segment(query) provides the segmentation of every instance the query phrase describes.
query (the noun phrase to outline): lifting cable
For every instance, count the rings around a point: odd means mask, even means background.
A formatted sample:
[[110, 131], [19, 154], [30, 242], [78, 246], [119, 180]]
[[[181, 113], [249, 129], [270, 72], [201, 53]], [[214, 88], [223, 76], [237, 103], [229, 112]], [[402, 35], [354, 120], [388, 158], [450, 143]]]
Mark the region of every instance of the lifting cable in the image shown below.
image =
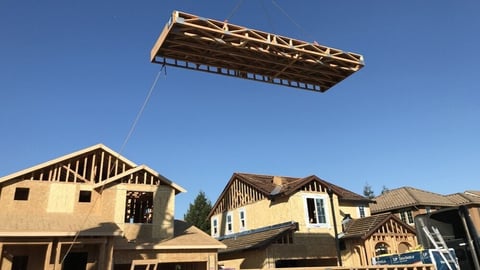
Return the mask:
[[232, 18], [234, 14], [236, 14], [237, 11], [242, 4], [243, 2], [243, 0], [239, 0], [237, 3], [237, 4], [233, 9], [228, 16], [224, 21], [227, 22]]
[[283, 13], [291, 22], [293, 24], [299, 29], [302, 33], [303, 34], [309, 38], [313, 41], [315, 40], [311, 34], [311, 33], [309, 34], [305, 29], [300, 26], [300, 24], [295, 21], [275, 0], [272, 0], [273, 5]]
[[[166, 77], [167, 73], [165, 63], [158, 72], [152, 84], [142, 105], [134, 120], [126, 137], [115, 159], [114, 164], [118, 161], [126, 145], [134, 131], [138, 122], [142, 115], [151, 97], [162, 72], [163, 70]], [[67, 256], [70, 252], [74, 245], [80, 234], [80, 231], [77, 231], [74, 237], [65, 254], [61, 260], [60, 265], [64, 265], [63, 264]], [[82, 225], [81, 228], [83, 228], [92, 212], [100, 196], [97, 196], [86, 216]], [[108, 175], [112, 173], [115, 168], [113, 165]], [[103, 184], [99, 192], [101, 194], [104, 189]]]

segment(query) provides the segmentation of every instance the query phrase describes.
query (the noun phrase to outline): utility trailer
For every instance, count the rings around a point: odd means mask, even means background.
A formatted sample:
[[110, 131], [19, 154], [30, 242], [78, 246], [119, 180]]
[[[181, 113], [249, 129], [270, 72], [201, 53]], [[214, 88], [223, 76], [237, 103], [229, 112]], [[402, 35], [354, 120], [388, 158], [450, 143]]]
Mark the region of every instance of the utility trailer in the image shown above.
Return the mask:
[[454, 249], [458, 262], [459, 268], [463, 270], [480, 270], [480, 265], [479, 261], [480, 253], [480, 243], [479, 234], [473, 223], [468, 210], [465, 206], [447, 208], [424, 214], [415, 216], [415, 225], [417, 232], [417, 238], [419, 243], [426, 249], [434, 249], [439, 247], [429, 238], [429, 233], [422, 228], [434, 229], [438, 231], [447, 247]]

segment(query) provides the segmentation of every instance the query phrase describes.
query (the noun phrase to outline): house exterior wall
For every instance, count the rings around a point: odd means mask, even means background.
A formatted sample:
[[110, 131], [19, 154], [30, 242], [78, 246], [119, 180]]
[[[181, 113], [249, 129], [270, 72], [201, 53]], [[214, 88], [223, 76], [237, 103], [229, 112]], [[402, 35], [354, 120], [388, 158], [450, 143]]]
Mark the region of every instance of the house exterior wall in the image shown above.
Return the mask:
[[[241, 269], [250, 268], [262, 269], [275, 267], [275, 262], [281, 260], [295, 260], [309, 266], [319, 265], [330, 266], [336, 264], [336, 255], [332, 209], [330, 199], [327, 193], [299, 191], [287, 197], [280, 197], [273, 200], [265, 199], [212, 216], [210, 220], [217, 220], [218, 227], [218, 235], [212, 235], [217, 237], [266, 227], [286, 222], [298, 222], [298, 230], [293, 235], [293, 244], [272, 244], [264, 249], [257, 249], [253, 252], [246, 250], [232, 254], [220, 254], [220, 263], [229, 268]], [[339, 204], [338, 197], [334, 194], [332, 198], [338, 233], [342, 232], [342, 213], [350, 214], [354, 218], [359, 217], [358, 206], [363, 205], [367, 216], [370, 215], [369, 206], [364, 204], [348, 203]], [[323, 199], [326, 221], [325, 225], [310, 224], [308, 220], [306, 199], [311, 197]], [[227, 215], [232, 216], [232, 232], [227, 233]], [[240, 212], [245, 213], [245, 228], [241, 228]]]
[[[281, 223], [292, 221], [298, 222], [299, 226], [299, 232], [312, 233], [322, 233], [334, 236], [332, 211], [329, 197], [326, 193], [310, 192], [306, 192], [300, 191], [288, 197], [277, 198], [273, 201], [266, 199], [218, 214], [211, 217], [211, 220], [217, 219], [219, 235], [214, 235], [212, 230], [212, 236], [217, 237], [248, 230], [256, 229]], [[325, 205], [325, 212], [327, 219], [327, 226], [313, 226], [308, 224], [306, 209], [306, 197], [311, 196], [318, 196], [324, 199]], [[333, 195], [334, 210], [336, 215], [337, 230], [341, 233], [341, 222], [343, 218], [342, 213], [351, 213], [352, 217], [358, 217], [358, 206], [352, 203], [344, 205], [339, 205], [337, 196]], [[232, 221], [233, 229], [230, 233], [226, 231], [227, 221], [227, 215], [232, 215]], [[245, 228], [241, 229], [240, 214], [242, 210], [245, 214]], [[365, 206], [366, 215], [371, 215], [367, 205]]]
[[132, 265], [159, 265], [166, 270], [177, 270], [176, 263], [181, 263], [181, 268], [191, 270], [217, 270], [218, 249], [225, 248], [222, 244], [204, 234], [201, 230], [174, 218], [175, 195], [186, 190], [144, 165], [136, 165], [103, 145], [99, 144], [0, 178], [0, 269], [10, 269], [45, 270], [78, 268], [94, 270], [130, 269]]
[[[174, 233], [174, 212], [175, 192], [173, 188], [165, 185], [156, 186], [146, 185], [130, 185], [124, 184], [114, 185], [101, 190], [93, 190], [93, 185], [81, 183], [38, 181], [32, 180], [13, 181], [8, 185], [3, 186], [0, 191], [0, 202], [2, 215], [25, 219], [29, 222], [36, 220], [42, 222], [43, 217], [50, 214], [65, 214], [78, 217], [96, 216], [97, 220], [109, 223], [114, 223], [124, 232], [124, 236], [128, 239], [161, 239], [172, 238]], [[97, 237], [97, 243], [87, 243], [81, 236], [77, 240], [78, 245], [67, 242], [59, 242], [59, 238], [54, 236], [44, 237], [40, 241], [19, 235], [15, 237], [0, 237], [0, 254], [8, 254], [8, 256], [0, 257], [0, 269], [11, 269], [14, 256], [28, 256], [28, 270], [49, 269], [55, 265], [59, 267], [63, 254], [71, 246], [71, 252], [85, 252], [89, 254], [86, 269], [108, 269], [108, 251], [102, 248], [109, 241], [108, 237]], [[154, 192], [154, 207], [153, 222], [149, 224], [137, 223], [133, 224], [125, 223], [126, 190]], [[28, 200], [14, 200], [16, 188], [28, 188]], [[202, 261], [209, 262], [208, 257], [217, 262], [217, 250], [210, 252], [200, 252]], [[79, 202], [79, 195], [81, 190], [91, 190], [91, 202]], [[199, 258], [197, 254], [184, 253], [185, 261], [192, 261]], [[101, 250], [105, 258], [100, 258], [98, 254]], [[50, 256], [55, 259], [50, 261]], [[110, 245], [113, 250], [113, 244]]]
[[[340, 212], [347, 214], [348, 214], [352, 217], [350, 218], [356, 219], [361, 218], [360, 213], [360, 206], [363, 206], [364, 214], [365, 214], [364, 218], [371, 215], [369, 206], [366, 204], [350, 202], [343, 202], [342, 202], [340, 206], [339, 204]], [[342, 215], [341, 217], [340, 215], [340, 222], [343, 218]]]

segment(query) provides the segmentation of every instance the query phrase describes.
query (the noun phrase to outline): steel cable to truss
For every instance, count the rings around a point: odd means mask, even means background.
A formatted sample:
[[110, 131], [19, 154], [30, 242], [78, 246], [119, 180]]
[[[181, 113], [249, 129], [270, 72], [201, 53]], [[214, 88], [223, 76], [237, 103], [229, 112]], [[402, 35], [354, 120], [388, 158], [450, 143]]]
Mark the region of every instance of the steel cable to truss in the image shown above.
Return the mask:
[[237, 11], [239, 9], [243, 2], [243, 0], [239, 0], [237, 3], [237, 4], [230, 13], [226, 19], [225, 17], [225, 21], [229, 21]]
[[143, 113], [143, 112], [147, 105], [154, 90], [163, 69], [164, 70], [165, 68], [165, 75], [166, 73], [166, 66], [162, 65], [161, 69], [159, 71], [156, 76], [152, 85], [151, 86], [142, 106], [137, 114], [137, 115], [120, 149], [119, 153], [121, 153], [125, 147], [130, 138], [133, 133], [138, 122]]
[[[120, 156], [134, 131], [138, 122], [142, 115], [152, 95], [158, 81], [163, 70], [166, 76], [166, 66], [162, 65], [161, 69], [158, 72], [152, 84], [142, 105], [134, 120], [126, 137], [115, 159], [119, 160]], [[63, 264], [67, 256], [70, 252], [74, 245], [80, 234], [80, 229], [75, 235], [65, 254], [62, 258], [60, 265], [64, 265]], [[86, 223], [87, 223], [88, 219], [98, 200], [101, 196], [97, 196], [86, 216], [84, 222], [81, 226], [82, 229]], [[108, 175], [112, 173], [115, 167], [113, 165]], [[99, 193], [103, 193], [104, 185], [102, 185]]]
[[304, 34], [310, 38], [313, 42], [315, 40], [312, 35], [308, 33], [305, 29], [301, 27], [301, 25], [294, 20], [278, 3], [274, 0], [272, 0], [273, 5], [277, 7], [292, 23], [293, 24]]

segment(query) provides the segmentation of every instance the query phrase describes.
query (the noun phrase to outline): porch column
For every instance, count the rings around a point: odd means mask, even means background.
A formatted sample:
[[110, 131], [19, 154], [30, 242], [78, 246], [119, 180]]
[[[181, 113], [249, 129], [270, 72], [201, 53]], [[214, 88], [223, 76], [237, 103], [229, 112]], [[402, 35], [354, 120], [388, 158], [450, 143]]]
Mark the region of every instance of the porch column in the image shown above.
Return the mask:
[[[47, 246], [47, 249], [45, 254], [44, 269], [44, 270], [48, 270], [52, 268], [50, 268], [50, 263], [52, 254], [52, 250], [53, 242], [49, 242]], [[0, 247], [0, 251], [1, 253], [1, 249]], [[1, 262], [0, 264], [1, 266]]]

